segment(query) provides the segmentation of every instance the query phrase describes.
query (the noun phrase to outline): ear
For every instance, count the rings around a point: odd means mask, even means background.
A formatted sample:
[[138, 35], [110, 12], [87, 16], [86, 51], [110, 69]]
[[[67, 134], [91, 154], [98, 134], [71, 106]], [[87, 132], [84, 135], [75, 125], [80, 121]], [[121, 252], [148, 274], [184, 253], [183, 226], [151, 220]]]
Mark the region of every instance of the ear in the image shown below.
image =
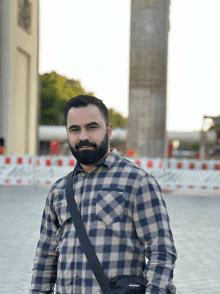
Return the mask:
[[107, 128], [108, 128], [108, 134], [109, 140], [111, 138], [112, 134], [112, 125], [110, 122]]

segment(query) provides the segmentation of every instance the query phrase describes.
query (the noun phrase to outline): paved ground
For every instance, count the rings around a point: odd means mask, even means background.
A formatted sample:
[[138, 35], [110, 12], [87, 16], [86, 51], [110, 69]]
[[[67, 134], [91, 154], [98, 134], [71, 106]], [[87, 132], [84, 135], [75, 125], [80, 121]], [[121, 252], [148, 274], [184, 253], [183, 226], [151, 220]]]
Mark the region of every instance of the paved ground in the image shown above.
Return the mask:
[[[179, 193], [177, 194], [165, 194], [171, 221], [174, 236], [179, 257], [176, 265], [174, 282], [177, 287], [177, 294], [216, 294], [220, 293], [220, 195], [196, 195]], [[36, 245], [38, 240], [40, 223], [48, 188], [38, 187], [14, 187], [10, 186], [6, 187], [0, 186], [0, 294], [27, 294], [30, 286], [31, 272]]]

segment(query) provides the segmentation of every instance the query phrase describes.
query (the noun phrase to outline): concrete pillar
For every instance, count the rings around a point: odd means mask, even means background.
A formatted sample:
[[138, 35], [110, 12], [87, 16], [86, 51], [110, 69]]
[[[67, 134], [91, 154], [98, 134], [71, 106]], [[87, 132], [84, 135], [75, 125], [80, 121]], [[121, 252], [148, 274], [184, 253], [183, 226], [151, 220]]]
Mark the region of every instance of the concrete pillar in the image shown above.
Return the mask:
[[39, 50], [39, 0], [1, 0], [1, 22], [0, 81], [0, 138], [4, 136], [6, 150], [7, 154], [28, 154], [32, 155], [36, 154], [37, 146], [38, 114], [39, 100], [38, 54]]
[[129, 97], [128, 135], [127, 144], [127, 149], [133, 148], [136, 152], [137, 156], [144, 157], [166, 157], [166, 103], [167, 81], [167, 52], [168, 42], [169, 20], [169, 0], [131, 0], [130, 58], [130, 74]]

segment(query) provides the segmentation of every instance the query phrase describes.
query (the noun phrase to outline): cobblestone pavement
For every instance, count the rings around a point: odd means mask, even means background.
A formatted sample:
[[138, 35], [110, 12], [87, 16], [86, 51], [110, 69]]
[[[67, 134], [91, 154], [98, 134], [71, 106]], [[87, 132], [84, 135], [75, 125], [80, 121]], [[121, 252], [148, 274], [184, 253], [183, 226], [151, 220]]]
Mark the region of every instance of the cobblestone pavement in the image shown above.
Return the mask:
[[[177, 294], [220, 294], [220, 195], [193, 195], [189, 193], [175, 194], [165, 194], [165, 195], [176, 245], [178, 252], [178, 258], [174, 275], [174, 283], [177, 287]], [[25, 294], [29, 292], [34, 255], [39, 235], [40, 223], [48, 188], [44, 187], [0, 186], [0, 294]]]

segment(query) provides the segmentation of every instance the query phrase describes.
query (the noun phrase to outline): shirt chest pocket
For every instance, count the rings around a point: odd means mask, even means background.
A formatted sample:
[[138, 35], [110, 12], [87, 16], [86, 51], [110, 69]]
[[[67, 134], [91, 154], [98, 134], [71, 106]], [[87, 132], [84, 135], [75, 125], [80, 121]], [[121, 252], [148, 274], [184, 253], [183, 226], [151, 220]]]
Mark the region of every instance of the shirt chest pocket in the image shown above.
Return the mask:
[[96, 204], [96, 215], [99, 220], [103, 222], [107, 225], [111, 225], [118, 222], [122, 221], [126, 198], [126, 193], [117, 191], [101, 191], [97, 193]]

